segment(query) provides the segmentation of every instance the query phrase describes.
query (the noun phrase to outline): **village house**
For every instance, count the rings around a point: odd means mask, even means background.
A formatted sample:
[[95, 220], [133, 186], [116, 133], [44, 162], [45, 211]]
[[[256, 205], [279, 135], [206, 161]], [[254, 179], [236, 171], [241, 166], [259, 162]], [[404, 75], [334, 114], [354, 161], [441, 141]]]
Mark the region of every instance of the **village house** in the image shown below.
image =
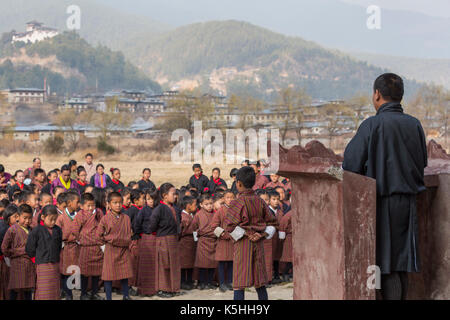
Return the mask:
[[67, 100], [66, 100], [61, 104], [58, 105], [58, 110], [73, 110], [77, 113], [82, 113], [80, 112], [86, 111], [93, 108], [89, 101], [82, 98], [72, 98]]
[[17, 104], [21, 103], [26, 104], [43, 104], [45, 101], [45, 92], [43, 89], [31, 88], [16, 88], [8, 90], [8, 102], [13, 104]]

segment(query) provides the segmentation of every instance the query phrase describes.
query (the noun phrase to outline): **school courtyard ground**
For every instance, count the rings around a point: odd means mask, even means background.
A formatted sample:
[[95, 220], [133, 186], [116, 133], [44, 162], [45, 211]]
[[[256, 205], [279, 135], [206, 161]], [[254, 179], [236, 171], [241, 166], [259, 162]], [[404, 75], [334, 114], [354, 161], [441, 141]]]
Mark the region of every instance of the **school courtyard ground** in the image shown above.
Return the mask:
[[[157, 296], [148, 297], [132, 296], [132, 300], [233, 300], [233, 291], [228, 291], [224, 293], [220, 292], [218, 288], [214, 290], [202, 290], [196, 289], [188, 291], [182, 290], [180, 291], [184, 294], [170, 298], [161, 298]], [[293, 282], [289, 283], [283, 283], [267, 288], [269, 300], [293, 300]], [[246, 289], [245, 296], [246, 300], [257, 300], [257, 295], [254, 288]], [[80, 296], [80, 290], [74, 290], [74, 300], [78, 300]], [[111, 296], [115, 300], [122, 300], [122, 296], [115, 293]], [[105, 293], [101, 292], [98, 294], [105, 298]]]

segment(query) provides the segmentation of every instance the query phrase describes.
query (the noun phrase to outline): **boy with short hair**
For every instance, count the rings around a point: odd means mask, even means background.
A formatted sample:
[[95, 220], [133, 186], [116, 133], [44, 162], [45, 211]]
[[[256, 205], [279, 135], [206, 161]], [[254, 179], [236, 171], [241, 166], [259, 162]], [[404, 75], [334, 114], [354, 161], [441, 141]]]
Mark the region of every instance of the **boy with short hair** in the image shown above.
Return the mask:
[[195, 267], [199, 268], [199, 286], [200, 290], [209, 289], [215, 289], [215, 287], [212, 283], [215, 269], [217, 267], [217, 263], [215, 259], [215, 250], [217, 239], [211, 226], [211, 224], [214, 214], [212, 197], [208, 193], [202, 194], [199, 201], [202, 209], [195, 214], [192, 224], [192, 229], [197, 232], [198, 239], [195, 263]]
[[207, 177], [203, 175], [203, 171], [201, 165], [197, 163], [192, 166], [192, 169], [194, 173], [191, 177], [189, 181], [189, 184], [195, 188], [199, 193], [209, 192], [209, 190], [208, 185], [209, 181]]
[[[271, 240], [270, 246], [271, 248], [271, 254], [268, 254], [268, 251], [265, 251], [266, 255], [266, 264], [268, 267], [268, 275], [271, 280], [272, 284], [277, 284], [281, 282], [279, 274], [279, 261], [281, 257], [282, 251], [282, 245], [279, 239], [278, 230], [277, 230]], [[273, 216], [280, 223], [281, 219], [284, 215], [280, 207], [280, 194], [276, 191], [271, 191], [268, 193], [269, 197], [269, 206], [270, 212]], [[269, 250], [269, 245], [266, 249]], [[267, 245], [266, 242], [270, 240], [266, 240], [265, 243]]]
[[101, 278], [104, 282], [106, 297], [107, 300], [112, 300], [112, 282], [116, 280], [120, 280], [122, 288], [123, 300], [130, 300], [128, 292], [129, 292], [128, 279], [133, 277], [133, 272], [131, 263], [131, 259], [129, 247], [131, 243], [132, 232], [130, 219], [126, 214], [122, 214], [123, 199], [120, 193], [112, 192], [108, 196], [107, 201], [109, 208], [108, 212], [101, 219], [95, 234], [98, 239], [105, 245], [102, 272]]
[[235, 241], [233, 249], [234, 253], [233, 258], [233, 278], [234, 300], [244, 300], [244, 289], [254, 286], [257, 292], [259, 300], [267, 300], [268, 298], [265, 286], [269, 281], [265, 268], [263, 238], [271, 239], [275, 232], [278, 222], [269, 212], [268, 207], [260, 197], [258, 197], [252, 189], [255, 183], [256, 173], [251, 167], [242, 167], [237, 174], [237, 181], [236, 186], [239, 192], [238, 198], [232, 201], [226, 215], [225, 222], [226, 230]]
[[10, 292], [10, 300], [16, 300], [19, 292], [22, 292], [25, 300], [31, 300], [32, 296], [32, 291], [35, 286], [36, 276], [33, 258], [28, 256], [25, 251], [26, 244], [29, 233], [31, 230], [30, 226], [32, 221], [32, 208], [28, 205], [24, 204], [18, 207], [19, 221], [8, 229], [4, 237], [1, 247], [3, 254], [10, 259], [10, 271], [8, 289]]
[[188, 290], [193, 290], [193, 271], [195, 263], [196, 247], [196, 243], [193, 236], [192, 222], [197, 209], [197, 198], [190, 196], [186, 196], [182, 198], [181, 227], [181, 237], [179, 241], [179, 246], [184, 249], [180, 251], [181, 282], [181, 289]]
[[41, 192], [43, 187], [44, 187], [46, 178], [45, 172], [43, 169], [39, 168], [38, 168], [34, 170], [33, 177], [33, 184], [38, 188], [39, 192]]
[[219, 290], [223, 292], [233, 289], [231, 284], [232, 280], [233, 262], [233, 243], [229, 233], [225, 231], [225, 218], [231, 203], [235, 198], [234, 194], [231, 190], [227, 190], [224, 195], [224, 202], [221, 208], [218, 209], [214, 215], [211, 227], [214, 231], [214, 234], [218, 237], [215, 255], [215, 259], [219, 264], [218, 273], [219, 271]]
[[71, 274], [68, 270], [69, 267], [73, 265], [78, 265], [79, 255], [79, 246], [75, 237], [72, 233], [72, 225], [79, 209], [79, 205], [80, 197], [77, 192], [70, 191], [65, 193], [66, 195], [66, 206], [63, 213], [58, 216], [56, 223], [62, 230], [62, 237], [63, 245], [60, 264], [62, 279], [62, 287], [67, 301], [68, 300], [73, 300], [72, 290], [67, 287], [67, 280]]
[[[98, 294], [98, 286], [102, 269], [104, 255], [101, 248], [102, 243], [94, 236], [103, 214], [95, 208], [95, 200], [92, 194], [86, 193], [81, 196], [81, 209], [76, 215], [72, 225], [71, 232], [79, 243], [80, 249], [79, 258], [79, 262], [81, 277], [81, 295], [80, 300], [105, 300], [100, 296]], [[92, 283], [92, 291], [90, 297], [87, 293], [87, 290], [89, 277], [91, 277]]]

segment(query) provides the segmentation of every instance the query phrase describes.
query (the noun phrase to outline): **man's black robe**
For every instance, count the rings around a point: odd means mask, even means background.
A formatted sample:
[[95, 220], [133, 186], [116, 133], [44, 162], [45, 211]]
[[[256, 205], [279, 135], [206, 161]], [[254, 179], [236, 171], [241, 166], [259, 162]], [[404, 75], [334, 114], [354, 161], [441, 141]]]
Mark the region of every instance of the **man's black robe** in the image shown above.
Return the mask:
[[390, 102], [381, 106], [375, 116], [369, 118], [362, 123], [354, 137], [347, 146], [344, 155], [343, 169], [376, 179], [377, 199], [376, 238], [376, 263], [380, 267], [382, 275], [397, 271], [420, 272], [420, 262], [418, 254], [418, 229], [416, 203], [416, 195], [425, 190], [424, 181], [424, 169], [427, 165], [427, 155], [425, 135], [419, 121], [415, 118], [404, 113], [400, 103]]

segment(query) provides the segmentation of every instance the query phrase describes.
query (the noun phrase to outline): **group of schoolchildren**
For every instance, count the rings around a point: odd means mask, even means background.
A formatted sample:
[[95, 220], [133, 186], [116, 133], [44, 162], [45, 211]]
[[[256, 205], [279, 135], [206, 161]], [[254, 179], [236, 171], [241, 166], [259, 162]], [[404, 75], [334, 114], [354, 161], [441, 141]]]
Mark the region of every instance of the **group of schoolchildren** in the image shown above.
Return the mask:
[[94, 167], [92, 154], [86, 154], [84, 166], [78, 166], [75, 160], [46, 174], [40, 167], [40, 159], [34, 159], [32, 168], [9, 175], [0, 164], [0, 300], [32, 299], [45, 300], [73, 299], [73, 276], [79, 274], [81, 286], [80, 300], [105, 300], [98, 293], [103, 285], [107, 300], [111, 300], [113, 290], [122, 294], [125, 301], [132, 296], [158, 296], [164, 298], [174, 297], [194, 288], [204, 289], [234, 290], [234, 300], [244, 299], [244, 288], [255, 286], [259, 299], [267, 299], [266, 287], [278, 283], [292, 281], [292, 237], [290, 197], [290, 183], [287, 178], [282, 181], [278, 175], [265, 175], [260, 162], [244, 161], [240, 169], [232, 169], [229, 176], [234, 180], [230, 189], [220, 175], [220, 169], [215, 167], [209, 180], [204, 174], [200, 164], [193, 164], [193, 173], [188, 185], [177, 189], [171, 183], [164, 183], [157, 188], [151, 180], [151, 169], [143, 169], [142, 179], [124, 185], [120, 180], [120, 169], [111, 168], [111, 178], [100, 163]]

